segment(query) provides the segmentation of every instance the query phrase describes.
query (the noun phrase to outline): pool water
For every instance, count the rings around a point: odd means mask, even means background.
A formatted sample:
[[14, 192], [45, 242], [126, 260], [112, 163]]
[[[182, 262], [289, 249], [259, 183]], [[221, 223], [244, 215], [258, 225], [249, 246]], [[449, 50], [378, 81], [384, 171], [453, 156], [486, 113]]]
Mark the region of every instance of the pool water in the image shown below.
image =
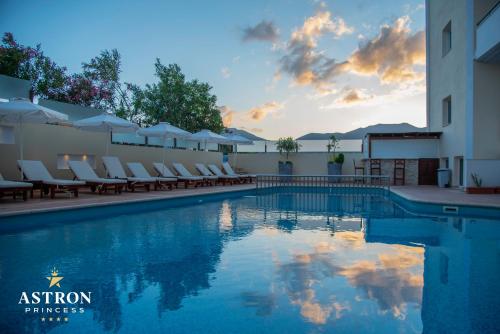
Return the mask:
[[[206, 199], [174, 208], [168, 206], [154, 211], [131, 213], [109, 215], [107, 208], [102, 208], [102, 218], [77, 221], [78, 216], [69, 212], [63, 213], [66, 223], [0, 233], [0, 333], [107, 333], [408, 333], [500, 333], [500, 220], [472, 217], [419, 215], [411, 213], [381, 194], [351, 193], [295, 192], [280, 191], [211, 201]], [[84, 313], [56, 314], [37, 313], [32, 309], [57, 305], [19, 304], [22, 291], [92, 292], [91, 304], [76, 304], [84, 307]], [[59, 287], [49, 287], [50, 272], [55, 266], [61, 279]]]

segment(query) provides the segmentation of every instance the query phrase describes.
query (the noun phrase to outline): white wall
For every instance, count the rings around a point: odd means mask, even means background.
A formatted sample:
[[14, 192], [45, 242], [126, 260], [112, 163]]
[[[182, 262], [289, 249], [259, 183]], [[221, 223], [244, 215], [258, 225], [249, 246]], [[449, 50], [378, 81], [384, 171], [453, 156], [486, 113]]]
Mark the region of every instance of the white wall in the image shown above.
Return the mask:
[[439, 158], [439, 139], [394, 139], [380, 140], [372, 139], [371, 146], [371, 158], [376, 159], [408, 159], [431, 158]]
[[482, 180], [482, 187], [495, 187], [500, 185], [500, 160], [491, 160], [475, 159], [473, 160], [467, 160], [467, 183], [466, 183], [468, 187], [475, 187], [470, 174], [474, 173], [477, 174]]
[[16, 97], [25, 98], [29, 98], [29, 93], [31, 85], [29, 81], [10, 77], [5, 75], [0, 75], [0, 98], [7, 99]]
[[[278, 173], [278, 162], [281, 160], [286, 160], [284, 155], [272, 152], [266, 153], [241, 153], [236, 155], [230, 154], [230, 161], [233, 165], [237, 164], [237, 168], [250, 173], [273, 174]], [[297, 175], [327, 175], [327, 163], [332, 154], [315, 152], [300, 152], [290, 154], [288, 160], [293, 161], [293, 173]], [[363, 158], [361, 152], [344, 152], [345, 159], [342, 170], [343, 175], [350, 175], [354, 174], [354, 169], [353, 158], [357, 165], [362, 165], [361, 159]]]
[[[428, 56], [427, 60], [428, 72], [428, 118], [429, 130], [435, 132], [442, 132], [438, 151], [441, 158], [449, 158], [452, 173], [453, 185], [458, 185], [458, 170], [453, 162], [455, 157], [465, 156], [466, 138], [466, 97], [467, 93], [466, 38], [466, 21], [467, 17], [466, 0], [447, 0], [433, 1], [427, 0], [426, 5], [428, 13], [426, 30], [428, 30], [427, 47]], [[451, 19], [452, 47], [449, 53], [442, 57], [442, 30]], [[442, 127], [442, 100], [451, 95], [452, 104], [452, 122], [448, 126]]]

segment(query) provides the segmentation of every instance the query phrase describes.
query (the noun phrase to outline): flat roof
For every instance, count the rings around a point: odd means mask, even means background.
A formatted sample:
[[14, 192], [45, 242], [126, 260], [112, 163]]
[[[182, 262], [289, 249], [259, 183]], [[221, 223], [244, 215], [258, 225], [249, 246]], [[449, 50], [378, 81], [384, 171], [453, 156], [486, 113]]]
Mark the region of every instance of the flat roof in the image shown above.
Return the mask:
[[443, 132], [404, 132], [402, 133], [367, 133], [364, 137], [369, 136], [370, 138], [385, 139], [439, 139], [442, 133]]

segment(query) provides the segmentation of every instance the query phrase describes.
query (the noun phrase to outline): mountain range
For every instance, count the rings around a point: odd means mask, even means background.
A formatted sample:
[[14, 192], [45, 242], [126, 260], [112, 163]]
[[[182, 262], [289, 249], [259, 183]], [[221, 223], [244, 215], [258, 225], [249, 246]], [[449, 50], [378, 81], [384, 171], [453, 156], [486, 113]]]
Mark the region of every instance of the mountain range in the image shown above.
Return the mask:
[[333, 133], [337, 139], [363, 139], [367, 133], [392, 133], [415, 132], [420, 132], [425, 130], [425, 128], [419, 128], [407, 123], [400, 123], [398, 124], [378, 124], [356, 129], [348, 132], [342, 133], [338, 132], [332, 133], [309, 133], [296, 139], [299, 140], [328, 140]]

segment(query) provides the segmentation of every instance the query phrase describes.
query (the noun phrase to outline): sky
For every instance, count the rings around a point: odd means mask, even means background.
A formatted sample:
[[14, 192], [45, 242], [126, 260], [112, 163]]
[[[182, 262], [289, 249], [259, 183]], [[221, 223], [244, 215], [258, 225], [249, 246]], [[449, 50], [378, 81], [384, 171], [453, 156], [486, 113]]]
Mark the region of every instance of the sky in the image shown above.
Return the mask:
[[13, 33], [19, 43], [32, 46], [41, 42], [44, 53], [70, 72], [81, 72], [81, 64], [98, 55], [101, 50], [116, 48], [122, 55], [122, 80], [142, 85], [155, 82], [154, 63], [158, 57], [163, 64], [178, 63], [188, 79], [198, 79], [209, 83], [217, 97], [225, 125], [244, 129], [267, 139], [289, 136], [297, 137], [310, 132], [343, 132], [373, 124], [406, 122], [425, 127], [425, 12], [423, 0], [334, 0], [324, 1], [306, 0], [200, 1], [188, 0], [97, 1], [29, 0], [1, 0], [0, 5], [0, 31]]

